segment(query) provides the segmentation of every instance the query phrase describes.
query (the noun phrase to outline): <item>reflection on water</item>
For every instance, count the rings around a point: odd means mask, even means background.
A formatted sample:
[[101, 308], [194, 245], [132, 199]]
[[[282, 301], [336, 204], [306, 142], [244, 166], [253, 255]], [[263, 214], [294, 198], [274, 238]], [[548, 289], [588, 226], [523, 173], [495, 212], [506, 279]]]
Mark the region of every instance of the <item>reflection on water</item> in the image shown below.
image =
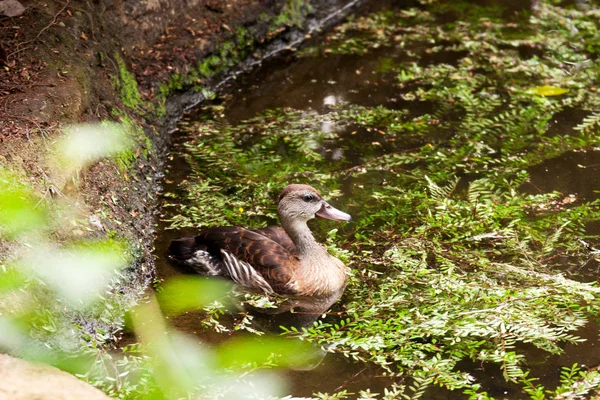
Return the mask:
[[[347, 55], [329, 55], [324, 66], [324, 59], [317, 57], [302, 58], [290, 63], [282, 63], [282, 59], [270, 60], [259, 69], [250, 72], [246, 75], [239, 78], [232, 91], [235, 95], [227, 102], [226, 115], [229, 122], [235, 124], [252, 117], [263, 110], [287, 107], [302, 110], [312, 109], [322, 113], [328, 111], [328, 107], [342, 102], [367, 106], [383, 105], [392, 109], [402, 108], [405, 103], [397, 98], [397, 93], [390, 90], [395, 80], [395, 74], [382, 75], [378, 72], [381, 56], [390, 56], [389, 49], [381, 49], [365, 56]], [[397, 61], [403, 60], [402, 56], [398, 56]]]

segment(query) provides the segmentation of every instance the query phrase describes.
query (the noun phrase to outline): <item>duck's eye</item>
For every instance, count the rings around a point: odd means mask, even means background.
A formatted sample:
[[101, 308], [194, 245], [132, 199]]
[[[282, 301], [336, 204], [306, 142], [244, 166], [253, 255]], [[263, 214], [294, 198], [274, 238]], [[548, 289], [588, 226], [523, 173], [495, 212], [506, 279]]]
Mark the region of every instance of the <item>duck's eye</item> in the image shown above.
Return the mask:
[[303, 200], [306, 202], [311, 202], [315, 200], [315, 196], [313, 194], [307, 193], [305, 195], [304, 193]]

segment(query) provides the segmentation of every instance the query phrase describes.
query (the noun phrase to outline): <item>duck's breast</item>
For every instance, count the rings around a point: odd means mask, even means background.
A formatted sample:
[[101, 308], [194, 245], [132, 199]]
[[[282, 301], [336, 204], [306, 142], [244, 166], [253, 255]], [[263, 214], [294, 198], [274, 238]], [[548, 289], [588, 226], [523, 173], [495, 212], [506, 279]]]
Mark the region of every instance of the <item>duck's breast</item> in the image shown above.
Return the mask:
[[291, 279], [296, 282], [297, 289], [297, 293], [304, 296], [322, 297], [337, 296], [336, 300], [340, 297], [344, 289], [347, 277], [347, 269], [343, 263], [338, 259], [332, 256], [325, 251], [325, 255], [316, 254], [301, 260], [301, 265]]

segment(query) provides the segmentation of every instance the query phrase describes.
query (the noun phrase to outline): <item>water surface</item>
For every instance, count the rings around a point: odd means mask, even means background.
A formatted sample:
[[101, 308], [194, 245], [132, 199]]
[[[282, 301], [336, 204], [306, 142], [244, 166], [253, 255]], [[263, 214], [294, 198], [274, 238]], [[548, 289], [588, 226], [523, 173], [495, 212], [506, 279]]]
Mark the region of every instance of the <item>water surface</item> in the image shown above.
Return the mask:
[[[323, 119], [319, 127], [321, 133], [311, 149], [322, 157], [312, 165], [306, 165], [307, 176], [314, 172], [311, 168], [337, 176], [336, 189], [343, 195], [333, 198], [331, 203], [352, 214], [357, 221], [367, 217], [377, 208], [372, 196], [381, 187], [415, 181], [410, 172], [417, 164], [366, 170], [364, 175], [355, 171], [383, 156], [415, 152], [427, 145], [442, 151], [461, 136], [460, 125], [465, 117], [459, 113], [444, 116], [448, 120], [434, 121], [439, 107], [430, 101], [413, 101], [403, 96], [413, 89], [398, 84], [399, 66], [417, 62], [422, 66], [442, 64], [452, 66], [464, 65], [468, 51], [448, 49], [429, 53], [424, 46], [387, 45], [372, 49], [363, 55], [322, 51], [301, 58], [291, 52], [266, 62], [259, 68], [238, 77], [237, 81], [227, 85], [213, 103], [222, 109], [220, 123], [235, 126], [242, 124], [252, 125], [249, 120], [270, 110], [297, 109], [314, 121], [344, 109], [348, 105], [400, 111], [404, 120], [416, 120], [417, 131], [390, 134], [372, 125]], [[526, 168], [530, 177], [517, 188], [521, 193], [540, 194], [559, 192], [557, 208], [565, 208], [597, 199], [600, 188], [600, 152], [597, 148], [587, 146], [540, 159]], [[384, 370], [375, 365], [355, 362], [335, 354], [328, 354], [318, 366], [308, 371], [284, 371], [293, 396], [308, 396], [317, 392], [333, 393], [344, 389], [354, 393], [369, 388], [374, 392], [380, 393], [398, 379], [385, 376]], [[574, 333], [587, 341], [577, 344], [562, 344], [563, 354], [553, 355], [527, 344], [518, 348], [526, 355], [529, 369], [547, 389], [558, 386], [561, 367], [576, 363], [592, 368], [600, 363], [600, 352], [596, 350], [599, 328], [596, 323], [590, 323]], [[181, 132], [174, 136], [173, 151], [166, 182], [166, 191], [181, 194], [183, 203], [190, 204], [180, 184], [184, 181], [197, 178], [193, 173], [203, 166], [189, 167], [194, 154], [185, 144], [198, 140], [188, 127], [206, 120], [213, 111], [199, 108], [184, 118]], [[498, 365], [462, 361], [457, 367], [470, 373], [490, 396], [506, 399], [522, 399], [524, 395], [519, 385], [506, 382]], [[183, 272], [168, 263], [163, 256], [170, 240], [195, 232], [191, 228], [168, 230], [169, 223], [162, 222], [157, 232], [158, 276], [163, 280]], [[598, 267], [593, 258], [581, 265], [581, 258], [557, 254], [554, 262], [573, 279], [588, 281], [597, 279]], [[547, 124], [546, 136], [575, 135], [573, 128], [590, 112], [575, 108], [557, 113]], [[197, 336], [199, 340], [220, 343], [229, 334], [218, 334], [198, 327], [199, 314], [189, 313], [171, 320], [175, 328]], [[528, 10], [512, 3], [493, 16], [518, 22]], [[402, 8], [392, 2], [369, 2], [366, 10], [399, 12]], [[431, 388], [425, 396], [429, 399], [459, 398], [457, 393]], [[482, 173], [465, 169], [457, 173], [464, 188]], [[243, 150], [260, 141], [260, 134], [253, 130], [239, 143]], [[432, 115], [425, 123], [440, 127], [425, 135], [418, 134], [419, 118]], [[539, 52], [535, 47], [519, 46], [515, 52], [525, 59], [537, 57]], [[439, 20], [453, 23], [461, 20], [455, 11], [440, 13]], [[325, 221], [315, 224], [320, 240], [332, 226]], [[274, 152], [285, 159], [292, 152], [284, 143]], [[274, 222], [272, 218], [258, 215], [251, 219], [256, 225]], [[344, 313], [344, 298], [328, 317], [335, 321], [337, 313]], [[178, 210], [168, 206], [163, 211], [165, 220], [177, 214]], [[530, 36], [529, 27], [514, 30], [510, 35]], [[351, 224], [339, 229], [349, 238], [355, 233]], [[590, 222], [587, 234], [598, 234], [597, 224]], [[522, 157], [528, 156], [531, 146], [519, 150]], [[489, 1], [481, 4], [496, 6], [501, 2]], [[500, 149], [505, 138], [497, 137]]]

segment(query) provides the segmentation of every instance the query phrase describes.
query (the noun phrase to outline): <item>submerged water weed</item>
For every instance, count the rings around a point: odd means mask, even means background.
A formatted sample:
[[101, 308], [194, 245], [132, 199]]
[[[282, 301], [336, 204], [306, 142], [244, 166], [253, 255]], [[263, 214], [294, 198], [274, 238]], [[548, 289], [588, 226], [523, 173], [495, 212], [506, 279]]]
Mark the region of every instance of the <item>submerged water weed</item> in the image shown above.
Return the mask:
[[[275, 218], [275, 195], [288, 182], [308, 182], [333, 195], [344, 193], [335, 203], [355, 215], [354, 223], [334, 235], [337, 243], [328, 245], [346, 258], [354, 272], [344, 298], [345, 315], [339, 323], [323, 321], [304, 331], [288, 330], [287, 334], [320, 343], [335, 344], [329, 349], [360, 360], [376, 363], [398, 379], [398, 389], [384, 398], [420, 397], [430, 385], [462, 391], [473, 398], [490, 398], [462, 361], [468, 360], [497, 366], [505, 379], [521, 386], [523, 396], [538, 399], [550, 397], [581, 398], [599, 392], [600, 373], [566, 365], [558, 388], [543, 387], [528, 365], [528, 345], [550, 354], [562, 353], [563, 343], [578, 343], [577, 329], [599, 318], [600, 290], [592, 277], [578, 274], [580, 267], [594, 257], [577, 239], [598, 240], [587, 232], [588, 224], [600, 220], [599, 199], [579, 198], [578, 193], [536, 190], [530, 175], [531, 168], [570, 152], [594, 151], [600, 143], [598, 116], [600, 70], [597, 66], [600, 18], [598, 11], [561, 8], [550, 1], [541, 1], [535, 15], [523, 10], [505, 21], [506, 10], [458, 2], [429, 1], [422, 8], [360, 17], [337, 28], [321, 48], [305, 54], [362, 54], [378, 47], [389, 47], [381, 74], [398, 74], [394, 94], [406, 101], [407, 110], [341, 104], [322, 113], [285, 109], [271, 110], [235, 126], [207, 108], [208, 119], [184, 128], [189, 138], [187, 159], [193, 170], [191, 179], [181, 185], [188, 203], [170, 215], [173, 228], [220, 224], [260, 225]], [[584, 115], [571, 125], [555, 125], [553, 121], [563, 114]], [[410, 104], [428, 102], [430, 113], [413, 113]], [[435, 54], [456, 54], [452, 62], [436, 62]]]
[[325, 158], [318, 150], [324, 140], [337, 138], [336, 132], [325, 132], [319, 128], [328, 122], [329, 117], [292, 110], [271, 111], [237, 126], [231, 126], [217, 117], [199, 125], [193, 125], [188, 132], [198, 139], [187, 143], [188, 159], [193, 171], [193, 181], [184, 184], [186, 197], [195, 203], [182, 206], [184, 212], [176, 214], [172, 221], [172, 228], [219, 224], [248, 223], [258, 215], [276, 219], [274, 196], [288, 179], [302, 180], [303, 175], [312, 175], [312, 171], [325, 168]]

